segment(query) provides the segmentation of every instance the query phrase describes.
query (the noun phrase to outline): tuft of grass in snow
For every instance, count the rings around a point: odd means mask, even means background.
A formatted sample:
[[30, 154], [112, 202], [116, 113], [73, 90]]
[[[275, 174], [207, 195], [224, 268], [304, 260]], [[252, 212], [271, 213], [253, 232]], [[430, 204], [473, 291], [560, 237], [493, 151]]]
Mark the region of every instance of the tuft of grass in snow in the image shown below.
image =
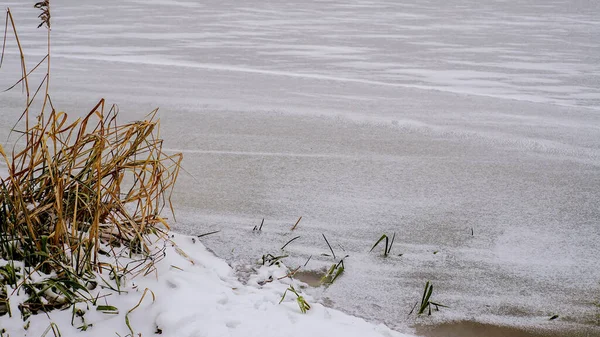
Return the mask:
[[[346, 255], [337, 262], [331, 265], [325, 274], [321, 279], [321, 284], [329, 285], [333, 284], [336, 279], [345, 271], [344, 263], [344, 259], [350, 255]], [[326, 254], [321, 255], [328, 256], [332, 256], [337, 261], [336, 255], [334, 251], [329, 242], [324, 234], [322, 235], [332, 255]]]
[[264, 222], [265, 219], [263, 218], [259, 227], [258, 225], [254, 226], [253, 231], [254, 232], [261, 232], [262, 230], [262, 229]]
[[292, 285], [290, 285], [285, 291], [279, 303], [281, 304], [285, 298], [286, 295], [288, 291], [292, 292], [296, 297], [296, 301], [302, 313], [306, 313], [311, 307], [309, 303], [307, 303], [303, 296], [300, 295]]
[[268, 266], [279, 265], [279, 261], [284, 258], [288, 257], [288, 255], [282, 255], [276, 256], [269, 253], [262, 256], [262, 263], [263, 267], [264, 265]]
[[[147, 115], [145, 120], [122, 124], [118, 122], [118, 110], [116, 106], [105, 108], [105, 100], [101, 99], [84, 117], [70, 120], [67, 114], [55, 109], [48, 93], [50, 74], [50, 9], [48, 0], [35, 5], [43, 11], [40, 17], [48, 32], [48, 53], [30, 72], [26, 68], [25, 58], [10, 9], [7, 9], [7, 28], [10, 21], [21, 59], [22, 76], [13, 87], [22, 83], [26, 99], [24, 112], [13, 129], [25, 142], [24, 146], [15, 147], [9, 153], [0, 145], [0, 160], [4, 160], [8, 168], [8, 177], [0, 179], [0, 259], [9, 262], [0, 268], [0, 314], [11, 314], [7, 293], [22, 290], [29, 296], [18, 307], [24, 320], [34, 313], [66, 308], [82, 301], [96, 305], [97, 298], [93, 298], [89, 291], [99, 285], [94, 272], [107, 271], [116, 284], [118, 293], [122, 277], [152, 273], [154, 263], [160, 258], [148, 248], [151, 235], [164, 238], [164, 231], [170, 227], [161, 215], [165, 206], [171, 209], [170, 194], [177, 178], [182, 158], [182, 154], [168, 155], [163, 152], [156, 109]], [[32, 95], [29, 85], [29, 75], [47, 62], [47, 71], [37, 90]], [[40, 112], [33, 118], [30, 109], [36, 97], [45, 85], [46, 90]], [[119, 262], [119, 255], [114, 249], [127, 248], [133, 261], [124, 265]], [[24, 126], [21, 130], [15, 126], [24, 120]]]
[[[447, 307], [447, 306], [434, 302], [430, 301], [433, 291], [433, 285], [428, 281], [427, 281], [423, 292], [422, 297], [419, 308], [416, 314], [420, 315], [428, 311], [428, 315], [431, 315], [431, 305], [435, 306], [435, 310], [439, 312], [439, 307]], [[413, 312], [418, 303], [417, 301], [413, 307], [409, 315]]]
[[334, 263], [328, 270], [326, 274], [322, 277], [321, 282], [323, 284], [329, 285], [333, 284], [338, 277], [341, 276], [344, 271], [345, 271], [344, 262], [345, 257], [338, 262], [339, 263]]

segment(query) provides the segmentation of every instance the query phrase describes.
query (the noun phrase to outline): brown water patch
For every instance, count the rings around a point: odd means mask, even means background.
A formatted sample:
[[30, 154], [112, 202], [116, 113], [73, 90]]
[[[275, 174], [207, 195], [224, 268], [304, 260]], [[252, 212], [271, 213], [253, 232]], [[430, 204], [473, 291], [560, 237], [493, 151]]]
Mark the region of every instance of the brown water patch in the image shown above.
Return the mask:
[[569, 329], [554, 331], [546, 329], [528, 329], [505, 326], [500, 326], [482, 323], [466, 321], [460, 321], [428, 326], [415, 326], [417, 336], [430, 337], [596, 337], [600, 336], [600, 329], [593, 328]]
[[294, 274], [294, 278], [307, 284], [312, 287], [318, 287], [322, 285], [321, 279], [325, 276], [325, 271], [310, 270], [306, 270], [304, 271], [299, 271]]

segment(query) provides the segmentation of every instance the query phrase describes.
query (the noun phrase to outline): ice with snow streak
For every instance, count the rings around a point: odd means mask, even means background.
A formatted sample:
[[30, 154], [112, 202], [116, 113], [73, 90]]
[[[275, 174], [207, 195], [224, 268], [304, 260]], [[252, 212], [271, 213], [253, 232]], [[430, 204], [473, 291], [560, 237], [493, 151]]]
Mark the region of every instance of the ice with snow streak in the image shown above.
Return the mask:
[[[451, 1], [277, 1], [223, 1], [204, 3], [188, 0], [106, 0], [103, 6], [71, 0], [61, 2], [54, 9], [54, 56], [122, 62], [162, 64], [220, 69], [238, 72], [267, 73], [288, 76], [335, 78], [368, 83], [416, 87], [469, 95], [489, 96], [597, 109], [600, 102], [599, 78], [600, 30], [596, 17], [600, 9], [597, 1], [549, 1], [539, 0], [524, 2], [455, 0]], [[35, 34], [25, 31], [23, 37], [31, 38]], [[111, 17], [110, 24], [104, 22], [105, 17]]]

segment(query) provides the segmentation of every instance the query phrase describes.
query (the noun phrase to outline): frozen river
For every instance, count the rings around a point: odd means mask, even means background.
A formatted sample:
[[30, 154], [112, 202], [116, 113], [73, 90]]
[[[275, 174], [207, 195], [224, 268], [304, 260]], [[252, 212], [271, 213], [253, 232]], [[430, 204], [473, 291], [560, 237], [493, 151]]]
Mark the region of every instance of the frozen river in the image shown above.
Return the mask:
[[[309, 290], [324, 303], [407, 332], [415, 323], [453, 319], [466, 319], [557, 328], [562, 325], [598, 326], [600, 289], [600, 2], [543, 0], [513, 1], [257, 1], [109, 0], [101, 2], [57, 0], [53, 2], [53, 102], [60, 110], [85, 112], [102, 97], [119, 105], [124, 119], [139, 119], [155, 107], [161, 107], [162, 133], [168, 148], [185, 153], [184, 166], [173, 201], [179, 212], [174, 229], [188, 233], [222, 232], [202, 239], [208, 247], [243, 271], [264, 253], [278, 253], [285, 242], [299, 235], [287, 248], [289, 266], [301, 265], [312, 255], [307, 269], [319, 269], [334, 261], [319, 254], [329, 252], [321, 234], [326, 235], [338, 256], [348, 255], [345, 274], [330, 288]], [[1, 1], [13, 10], [30, 63], [45, 52], [44, 32], [37, 29], [37, 14], [28, 3]], [[433, 299], [451, 307], [425, 319], [407, 315], [428, 280], [435, 284]], [[1, 95], [0, 136], [4, 140], [19, 111], [19, 91], [12, 91]], [[391, 257], [383, 258], [367, 250], [384, 233], [397, 235]], [[7, 68], [18, 64], [13, 47], [0, 74], [0, 84], [5, 87], [16, 78]], [[260, 234], [251, 231], [265, 217], [265, 224]], [[289, 230], [299, 216], [304, 216], [295, 232]], [[558, 321], [547, 321], [554, 314], [561, 315]]]

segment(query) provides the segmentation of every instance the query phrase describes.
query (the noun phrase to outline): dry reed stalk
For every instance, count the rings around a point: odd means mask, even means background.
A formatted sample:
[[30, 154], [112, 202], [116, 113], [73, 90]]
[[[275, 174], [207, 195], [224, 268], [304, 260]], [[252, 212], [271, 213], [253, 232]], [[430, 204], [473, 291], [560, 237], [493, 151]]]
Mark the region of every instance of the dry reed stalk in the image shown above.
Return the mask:
[[[161, 214], [167, 205], [173, 212], [170, 197], [179, 172], [182, 154], [167, 155], [163, 151], [163, 141], [159, 138], [157, 110], [152, 111], [145, 120], [122, 124], [117, 122], [118, 110], [115, 105], [105, 110], [105, 102], [102, 98], [85, 117], [70, 122], [66, 113], [56, 111], [48, 95], [50, 72], [50, 52], [29, 72], [25, 67], [25, 58], [10, 10], [7, 10], [7, 28], [10, 21], [21, 58], [22, 77], [14, 86], [23, 82], [26, 95], [26, 107], [19, 121], [25, 118], [25, 146], [8, 154], [0, 145], [0, 155], [8, 166], [9, 176], [0, 180], [0, 258], [10, 261], [22, 261], [31, 276], [34, 272], [53, 273], [57, 276], [47, 281], [51, 289], [56, 289], [69, 301], [41, 300], [47, 290], [47, 284], [33, 284], [26, 275], [16, 288], [25, 287], [32, 296], [21, 308], [30, 313], [64, 306], [85, 297], [86, 289], [82, 286], [93, 272], [111, 271], [136, 274], [150, 272], [157, 258], [150, 248], [150, 234], [161, 236], [170, 227]], [[135, 267], [121, 266], [115, 255], [113, 266], [98, 260], [101, 247], [117, 247], [125, 245], [132, 254], [142, 254]], [[34, 95], [30, 95], [28, 76], [43, 63], [47, 61], [47, 73]], [[30, 106], [44, 83], [47, 88], [41, 110], [35, 119], [30, 119]], [[46, 25], [49, 45], [50, 13], [48, 0], [34, 5], [42, 10], [40, 27]]]

